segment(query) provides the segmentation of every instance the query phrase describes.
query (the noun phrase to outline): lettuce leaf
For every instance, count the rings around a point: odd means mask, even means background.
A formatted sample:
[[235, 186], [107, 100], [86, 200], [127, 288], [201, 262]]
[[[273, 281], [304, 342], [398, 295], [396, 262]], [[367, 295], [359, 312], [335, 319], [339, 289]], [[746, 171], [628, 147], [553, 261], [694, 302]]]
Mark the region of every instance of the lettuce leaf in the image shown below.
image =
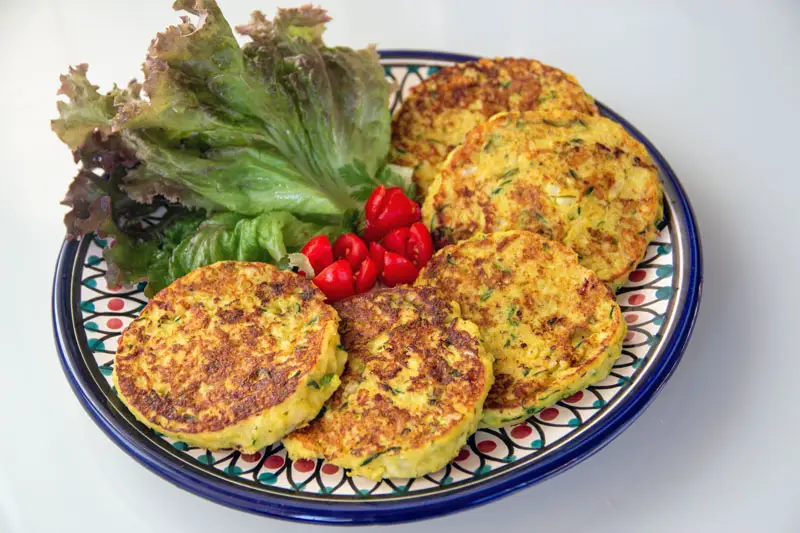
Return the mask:
[[277, 263], [290, 253], [299, 251], [311, 237], [321, 234], [336, 236], [342, 229], [337, 226], [321, 227], [312, 223], [303, 222], [286, 212], [272, 212], [253, 217], [249, 217], [229, 212], [215, 214], [204, 220], [202, 214], [188, 213], [164, 225], [157, 230], [158, 238], [137, 239], [126, 236], [117, 239], [115, 246], [105, 251], [106, 260], [116, 266], [110, 281], [128, 284], [144, 279], [149, 281], [145, 292], [150, 297], [176, 279], [199, 267], [223, 260], [255, 261]]
[[142, 164], [125, 177], [122, 188], [135, 199], [146, 203], [159, 194], [185, 205], [252, 215], [284, 209], [301, 217], [333, 222], [348, 209], [358, 209], [380, 182], [378, 171], [385, 161], [389, 148], [390, 118], [387, 103], [389, 88], [374, 49], [327, 48], [321, 38], [328, 17], [323, 10], [309, 7], [279, 11], [273, 22], [257, 11], [250, 22], [238, 29], [253, 40], [240, 49], [231, 29], [214, 1], [182, 0], [176, 6], [200, 17], [197, 27], [187, 19], [158, 35], [151, 45], [145, 65], [143, 86], [149, 100], [133, 99], [121, 106], [112, 126], [134, 147]]
[[[108, 94], [102, 94], [98, 92], [98, 87], [90, 83], [87, 78], [88, 65], [84, 63], [70, 68], [68, 74], [60, 76], [61, 86], [57, 94], [67, 96], [68, 101], [58, 101], [57, 106], [59, 118], [52, 121], [51, 125], [53, 130], [57, 135], [70, 149], [75, 150], [79, 149], [89, 135], [96, 132], [105, 137], [111, 133], [112, 121], [117, 112], [114, 104], [115, 98], [123, 93], [115, 86]], [[135, 85], [132, 89], [137, 92], [139, 86]]]
[[390, 142], [389, 87], [374, 47], [359, 50], [326, 46], [321, 37], [329, 18], [324, 10], [307, 6], [296, 9], [281, 9], [272, 20], [255, 11], [249, 23], [236, 29], [251, 40], [241, 48], [214, 0], [177, 0], [174, 6], [198, 17], [195, 24], [186, 17], [154, 38], [143, 67], [144, 79], [102, 94], [87, 80], [87, 65], [78, 65], [61, 78], [64, 101], [58, 102], [59, 118], [52, 122], [53, 129], [82, 165], [63, 202], [71, 208], [64, 220], [71, 238], [93, 233], [116, 237], [116, 247], [107, 251], [111, 283], [149, 280], [151, 293], [198, 266], [225, 259], [278, 262], [317, 234], [351, 231], [371, 191], [379, 184], [410, 186], [410, 173], [385, 164]]
[[[112, 133], [112, 121], [116, 112], [113, 101], [124, 93], [115, 86], [108, 94], [99, 94], [97, 86], [92, 85], [86, 77], [88, 65], [82, 64], [69, 69], [69, 74], [60, 76], [61, 86], [57, 94], [66, 95], [69, 100], [57, 102], [60, 117], [52, 122], [52, 128], [61, 140], [71, 149], [76, 163], [81, 163], [81, 168], [71, 184], [62, 203], [72, 208], [65, 216], [68, 238], [75, 238], [87, 233], [96, 232], [112, 217], [112, 205], [114, 201], [123, 202], [126, 196], [119, 188], [119, 180], [125, 169], [134, 167], [138, 162], [119, 135]], [[133, 83], [129, 90], [133, 94], [138, 95], [139, 86]], [[114, 211], [125, 211], [121, 206]]]
[[184, 240], [193, 235], [206, 217], [202, 211], [185, 211], [174, 216], [168, 216], [157, 223], [144, 229], [137, 235], [120, 231], [112, 221], [106, 223], [103, 227], [104, 235], [115, 238], [115, 246], [104, 249], [104, 257], [107, 263], [107, 278], [109, 286], [128, 285], [145, 280], [149, 281], [145, 292], [150, 296], [177, 278], [170, 278], [168, 267], [173, 251]]

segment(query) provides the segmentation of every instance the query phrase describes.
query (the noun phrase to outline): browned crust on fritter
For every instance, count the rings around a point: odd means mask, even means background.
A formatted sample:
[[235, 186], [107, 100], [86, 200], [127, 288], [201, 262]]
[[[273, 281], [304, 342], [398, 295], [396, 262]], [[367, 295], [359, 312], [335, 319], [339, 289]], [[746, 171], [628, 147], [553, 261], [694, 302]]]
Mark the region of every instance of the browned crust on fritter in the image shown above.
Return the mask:
[[[339, 332], [348, 355], [348, 362], [341, 377], [342, 384], [329, 401], [324, 415], [305, 427], [292, 433], [291, 437], [331, 461], [340, 453], [367, 458], [392, 447], [407, 451], [423, 447], [461, 422], [468, 412], [472, 411], [485, 388], [488, 377], [478, 356], [478, 339], [457, 328], [448, 304], [438, 298], [434, 290], [406, 287], [377, 290], [339, 302], [336, 306], [341, 318]], [[402, 394], [424, 394], [427, 399], [423, 411], [416, 411], [401, 407], [396, 399]], [[371, 354], [366, 345], [382, 333], [388, 333], [387, 349]], [[460, 351], [461, 357], [450, 364], [445, 356], [448, 346]], [[413, 376], [401, 386], [394, 379], [403, 372]], [[416, 373], [408, 373], [410, 359], [415, 359], [419, 366]], [[375, 386], [361, 386], [368, 380], [374, 380]]]
[[[597, 108], [591, 96], [587, 95], [574, 76], [533, 59], [515, 58], [483, 58], [476, 61], [466, 62], [441, 69], [411, 89], [393, 120], [392, 129], [392, 163], [415, 168], [422, 161], [426, 161], [432, 168], [436, 168], [457, 144], [446, 144], [420, 138], [421, 132], [433, 130], [435, 119], [446, 110], [469, 109], [480, 112], [485, 120], [497, 113], [505, 111], [530, 111], [545, 105], [597, 115]], [[462, 139], [468, 130], [457, 132]], [[475, 102], [481, 102], [480, 109], [475, 109]]]
[[[340, 317], [339, 331], [344, 346], [358, 346], [397, 325], [411, 318], [415, 319], [425, 317], [425, 323], [434, 326], [443, 325], [451, 313], [449, 304], [436, 297], [435, 292], [428, 289], [419, 290], [407, 287], [400, 287], [393, 289], [378, 289], [357, 297], [346, 299], [333, 304]], [[413, 301], [413, 316], [408, 316], [409, 306], [400, 303]]]
[[[220, 430], [280, 404], [294, 392], [298, 382], [317, 362], [323, 350], [325, 324], [337, 320], [335, 310], [324, 303], [324, 295], [307, 280], [290, 272], [282, 271], [263, 263], [222, 262], [196, 270], [159, 292], [147, 305], [120, 337], [114, 366], [119, 387], [127, 402], [145, 415], [147, 419], [170, 431], [196, 433]], [[291, 357], [281, 357], [286, 353], [271, 333], [271, 328], [280, 317], [264, 311], [274, 299], [292, 294], [297, 313], [317, 316], [313, 326], [297, 332]], [[151, 335], [153, 326], [160, 329], [168, 324], [174, 328], [169, 336]], [[243, 299], [253, 295], [254, 306], [242, 304]], [[162, 395], [155, 389], [163, 387], [170, 391]]]

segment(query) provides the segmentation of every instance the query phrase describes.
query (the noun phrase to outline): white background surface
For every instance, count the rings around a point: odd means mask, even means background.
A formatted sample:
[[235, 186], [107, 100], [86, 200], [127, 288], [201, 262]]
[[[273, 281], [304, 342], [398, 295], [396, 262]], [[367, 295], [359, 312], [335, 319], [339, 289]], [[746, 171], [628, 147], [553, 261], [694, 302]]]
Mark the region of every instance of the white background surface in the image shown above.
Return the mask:
[[[329, 26], [328, 43], [361, 46], [372, 41], [384, 48], [426, 48], [473, 54], [532, 56], [576, 74], [586, 89], [638, 126], [667, 157], [690, 194], [702, 233], [705, 256], [705, 294], [694, 337], [672, 381], [638, 422], [600, 453], [559, 477], [478, 509], [418, 524], [395, 526], [394, 531], [436, 532], [496, 530], [511, 531], [800, 532], [798, 435], [794, 390], [800, 372], [798, 274], [800, 97], [800, 5], [796, 2], [549, 2], [447, 2], [402, 0], [395, 3], [324, 0], [335, 21]], [[70, 64], [89, 61], [91, 79], [105, 88], [138, 74], [150, 38], [176, 18], [166, 1], [0, 1], [0, 229], [3, 233], [0, 394], [0, 532], [216, 532], [220, 531], [299, 532], [317, 528], [247, 515], [201, 500], [146, 471], [104, 437], [75, 400], [58, 364], [50, 327], [49, 298], [54, 262], [64, 233], [58, 204], [75, 170], [69, 153], [49, 130], [59, 75]], [[241, 24], [257, 6], [272, 15], [276, 2], [221, 0], [229, 21]]]

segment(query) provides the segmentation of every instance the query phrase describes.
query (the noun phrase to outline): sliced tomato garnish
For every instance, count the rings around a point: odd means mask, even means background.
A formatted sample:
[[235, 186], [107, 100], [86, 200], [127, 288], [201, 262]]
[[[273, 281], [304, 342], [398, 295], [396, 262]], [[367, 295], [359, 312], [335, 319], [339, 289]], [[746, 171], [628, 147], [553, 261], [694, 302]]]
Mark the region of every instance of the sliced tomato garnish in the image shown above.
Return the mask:
[[323, 292], [329, 301], [336, 301], [351, 296], [355, 293], [355, 286], [352, 267], [347, 260], [342, 259], [333, 263], [324, 269], [313, 278], [313, 283]]
[[302, 248], [301, 253], [307, 257], [316, 275], [333, 263], [333, 248], [330, 241], [326, 235], [319, 235], [309, 240], [307, 244]]

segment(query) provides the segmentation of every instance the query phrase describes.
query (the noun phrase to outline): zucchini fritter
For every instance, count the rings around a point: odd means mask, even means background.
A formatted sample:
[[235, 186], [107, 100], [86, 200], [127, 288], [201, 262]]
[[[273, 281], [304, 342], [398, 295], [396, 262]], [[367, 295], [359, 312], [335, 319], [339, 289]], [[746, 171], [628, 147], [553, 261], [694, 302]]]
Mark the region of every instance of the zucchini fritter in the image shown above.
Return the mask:
[[442, 298], [455, 300], [461, 305], [463, 316], [479, 325], [487, 351], [494, 356], [495, 383], [484, 406], [483, 426], [497, 427], [521, 420], [606, 377], [620, 353], [627, 327], [613, 293], [592, 271], [580, 265], [574, 252], [563, 245], [527, 231], [511, 231], [478, 236], [444, 248], [435, 254], [417, 280], [417, 285], [434, 287]]
[[593, 98], [585, 92], [572, 75], [532, 59], [504, 58], [486, 58], [444, 68], [412, 88], [393, 120], [391, 157], [394, 164], [415, 168], [414, 180], [423, 199], [435, 177], [438, 167], [452, 149], [463, 142], [465, 135], [475, 126], [484, 122], [494, 114], [505, 111], [555, 110], [566, 109], [592, 114], [598, 113]]
[[603, 117], [562, 111], [547, 113], [501, 113], [472, 130], [462, 145], [451, 153], [431, 189], [422, 209], [423, 220], [430, 224], [435, 243], [440, 246], [468, 238], [476, 234], [517, 229], [533, 231], [566, 244], [578, 253], [581, 264], [595, 271], [601, 279], [615, 287], [620, 286], [641, 259], [649, 242], [656, 236], [663, 213], [662, 190], [655, 167], [646, 149], [615, 122]]
[[308, 281], [288, 271], [281, 271], [268, 264], [228, 261], [202, 267], [177, 280], [154, 296], [120, 337], [114, 365], [113, 381], [120, 398], [139, 421], [157, 431], [190, 444], [211, 449], [234, 448], [249, 453], [274, 442], [315, 417], [323, 404], [338, 387], [347, 353], [339, 349], [338, 316], [333, 308], [324, 303], [324, 295]]
[[352, 475], [362, 475], [375, 480], [387, 477], [417, 477], [442, 468], [454, 457], [477, 427], [485, 398], [493, 382], [492, 361], [481, 345], [477, 326], [461, 318], [457, 303], [449, 304], [435, 296], [435, 290], [406, 287], [373, 291], [335, 304], [341, 318], [340, 332], [349, 357], [342, 379], [342, 385], [327, 404], [324, 414], [306, 427], [292, 433], [282, 441], [292, 459], [322, 457], [336, 465], [351, 469]]

